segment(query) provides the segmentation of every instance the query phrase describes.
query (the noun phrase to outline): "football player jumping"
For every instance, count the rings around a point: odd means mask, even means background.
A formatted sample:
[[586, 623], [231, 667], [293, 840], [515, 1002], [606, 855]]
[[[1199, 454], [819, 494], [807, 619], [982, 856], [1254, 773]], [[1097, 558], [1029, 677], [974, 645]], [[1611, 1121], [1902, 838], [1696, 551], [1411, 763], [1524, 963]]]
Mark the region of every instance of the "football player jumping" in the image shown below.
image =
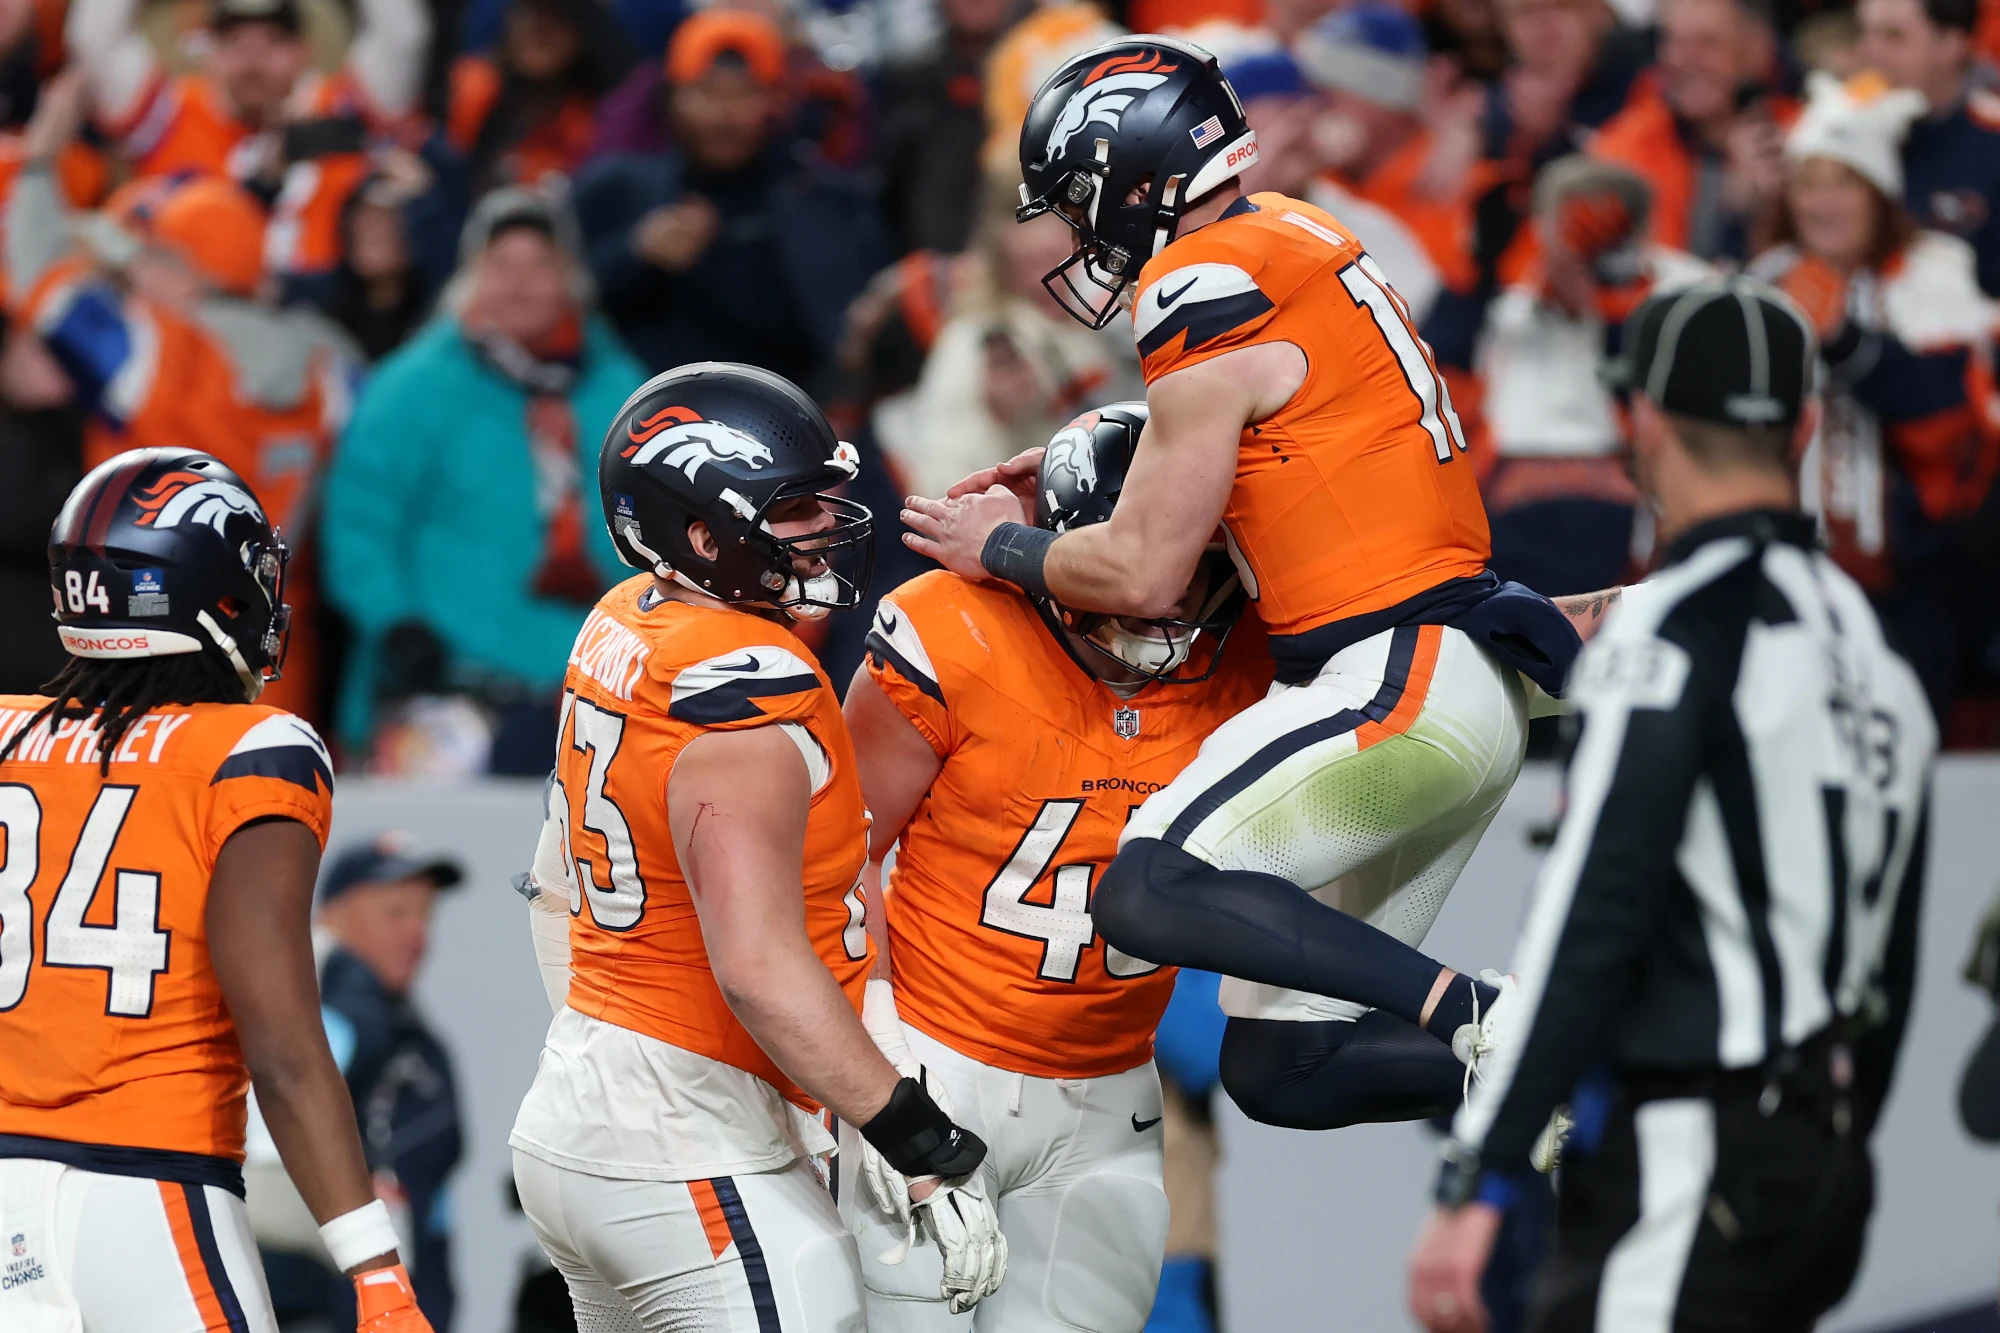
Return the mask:
[[632, 395], [610, 427], [598, 466], [605, 520], [622, 559], [644, 572], [606, 593], [580, 630], [566, 676], [549, 816], [531, 880], [570, 921], [567, 937], [538, 929], [535, 946], [558, 1011], [511, 1137], [523, 1210], [568, 1285], [583, 1333], [700, 1328], [722, 1333], [823, 1329], [857, 1333], [865, 1325], [856, 1251], [813, 1164], [835, 1146], [817, 1116], [827, 1106], [910, 1181], [906, 1202], [945, 1253], [932, 1294], [963, 1310], [995, 1290], [1005, 1269], [1005, 1243], [974, 1173], [987, 1149], [877, 1052], [858, 1016], [871, 953], [861, 889], [868, 821], [851, 745], [831, 684], [785, 621], [855, 604], [865, 587], [873, 542], [868, 510], [824, 493], [855, 475], [855, 455], [796, 386], [752, 367], [702, 362], [659, 375]]
[[[1243, 601], [1234, 571], [1219, 548], [1198, 569], [1171, 622], [1079, 615], [1008, 585], [933, 570], [883, 599], [844, 706], [873, 823], [871, 874], [897, 842], [885, 914], [870, 904], [878, 951], [863, 1018], [886, 1056], [990, 1145], [981, 1173], [1008, 1240], [1009, 1280], [967, 1320], [939, 1302], [937, 1261], [926, 1254], [893, 1264], [907, 1213], [904, 1185], [877, 1151], [851, 1139], [843, 1144], [842, 1213], [859, 1240], [871, 1330], [899, 1333], [975, 1328], [1017, 1333], [1137, 1333], [1146, 1323], [1159, 1279], [1169, 1219], [1162, 1179], [1162, 1091], [1152, 1063], [1153, 1034], [1172, 991], [1174, 972], [1099, 945], [1088, 900], [1133, 809], [1189, 763], [1210, 731], [1265, 693], [1272, 668], [1255, 622], [1218, 643]], [[1144, 403], [1120, 403], [1084, 415], [1055, 437], [1042, 460], [1037, 523], [1049, 532], [1074, 531], [1110, 517], [1147, 412]]]
[[1256, 138], [1213, 56], [1188, 43], [1146, 34], [1117, 40], [1066, 62], [1038, 92], [1022, 132], [1023, 218], [1054, 212], [1075, 229], [1075, 252], [1044, 279], [1052, 294], [1085, 323], [1102, 328], [1129, 302], [1152, 414], [1111, 519], [1062, 534], [1032, 525], [1034, 453], [969, 478], [943, 500], [908, 500], [909, 545], [965, 577], [995, 577], [1076, 610], [1139, 618], [1171, 615], [1218, 524], [1270, 638], [1275, 688], [1213, 734], [1193, 763], [1135, 814], [1091, 907], [1104, 940], [1136, 957], [1223, 972], [1232, 1091], [1262, 1086], [1276, 1099], [1266, 1118], [1310, 1126], [1328, 1107], [1288, 1102], [1352, 1047], [1417, 1041], [1416, 1024], [1475, 1064], [1496, 1034], [1486, 1019], [1501, 990], [1446, 969], [1416, 949], [1520, 767], [1532, 685], [1552, 694], [1613, 593], [1555, 604], [1489, 573], [1486, 518], [1447, 389], [1403, 302], [1355, 238], [1327, 213], [1279, 194], [1244, 195], [1237, 176], [1257, 158]]

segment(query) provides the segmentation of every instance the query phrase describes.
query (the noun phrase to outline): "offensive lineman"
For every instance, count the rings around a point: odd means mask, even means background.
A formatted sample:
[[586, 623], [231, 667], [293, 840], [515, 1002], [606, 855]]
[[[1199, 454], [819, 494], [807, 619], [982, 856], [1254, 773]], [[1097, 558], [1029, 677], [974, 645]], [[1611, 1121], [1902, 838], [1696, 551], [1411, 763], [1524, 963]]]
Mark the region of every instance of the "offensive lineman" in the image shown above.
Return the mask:
[[[858, 1240], [874, 1333], [993, 1329], [1009, 1333], [1139, 1333], [1154, 1305], [1169, 1219], [1162, 1179], [1161, 1089], [1152, 1062], [1153, 1034], [1173, 988], [1174, 971], [1098, 946], [1089, 915], [1090, 895], [1132, 810], [1191, 761], [1204, 737], [1267, 690], [1271, 664], [1254, 623], [1210, 649], [1208, 631], [1226, 635], [1242, 600], [1233, 569], [1219, 549], [1201, 565], [1172, 622], [1077, 616], [1008, 585], [930, 571], [883, 599], [844, 706], [873, 823], [871, 877], [879, 891], [882, 857], [899, 841], [884, 912], [871, 909], [879, 956], [863, 1015], [882, 1052], [906, 1075], [916, 1076], [991, 1146], [981, 1172], [1008, 1239], [1009, 1279], [970, 1319], [953, 1315], [939, 1299], [935, 1262], [888, 1263], [904, 1226], [901, 1183], [871, 1148], [844, 1143], [842, 1211]], [[1108, 518], [1147, 414], [1144, 403], [1118, 403], [1083, 415], [1054, 437], [1042, 461], [1037, 522], [1056, 532]]]
[[242, 480], [207, 453], [167, 448], [126, 452], [92, 470], [71, 493], [51, 532], [50, 565], [60, 637], [72, 660], [43, 695], [0, 697], [0, 1230], [11, 1242], [0, 1287], [0, 1327], [15, 1333], [276, 1333], [277, 1325], [245, 1209], [242, 1168], [248, 1086], [254, 1080], [263, 1117], [336, 1265], [355, 1277], [360, 1333], [425, 1333], [386, 1207], [374, 1197], [349, 1097], [322, 1028], [309, 924], [313, 888], [331, 814], [332, 772], [325, 748], [306, 722], [254, 700], [282, 668], [289, 611], [282, 598], [287, 551]]
[[1501, 990], [1456, 974], [1415, 950], [1519, 769], [1528, 713], [1526, 679], [1552, 695], [1610, 597], [1574, 598], [1567, 611], [1489, 573], [1486, 519], [1446, 388], [1403, 303], [1353, 236], [1323, 211], [1277, 194], [1244, 195], [1237, 178], [1258, 154], [1238, 100], [1207, 51], [1150, 34], [1112, 41], [1065, 63], [1039, 91], [1022, 132], [1023, 218], [1053, 211], [1077, 231], [1075, 252], [1044, 279], [1052, 294], [1086, 324], [1103, 328], [1129, 293], [1152, 417], [1111, 520], [1060, 535], [1029, 526], [1031, 454], [967, 479], [946, 500], [909, 499], [910, 545], [964, 576], [1000, 578], [1073, 609], [1151, 618], [1171, 611], [1218, 522], [1270, 635], [1278, 686], [1211, 737], [1194, 763], [1134, 815], [1093, 905], [1098, 930], [1132, 955], [1225, 973], [1222, 1005], [1232, 1019], [1223, 1059], [1282, 1083], [1353, 1041], [1410, 1037], [1407, 1028], [1369, 1034], [1358, 1021], [1369, 1006], [1424, 1029], [1472, 1062], [1487, 1048], [1481, 1024]]
[[702, 362], [657, 376], [631, 395], [608, 431], [598, 466], [605, 520], [623, 560], [644, 572], [605, 594], [578, 634], [567, 675], [548, 820], [532, 880], [544, 892], [565, 885], [572, 922], [567, 942], [535, 934], [551, 998], [564, 997], [511, 1137], [519, 1195], [539, 1240], [567, 1281], [583, 1333], [698, 1328], [724, 1333], [858, 1332], [865, 1326], [857, 1254], [815, 1165], [835, 1144], [817, 1117], [822, 1104], [851, 1124], [907, 1179], [915, 1213], [945, 1254], [938, 1290], [959, 1310], [992, 1293], [1005, 1270], [1005, 1241], [973, 1173], [987, 1150], [879, 1054], [857, 1016], [871, 954], [861, 890], [868, 824], [851, 745], [829, 682], [783, 618], [813, 618], [860, 600], [873, 552], [867, 509], [822, 492], [854, 477], [855, 457], [803, 392], [753, 367]]

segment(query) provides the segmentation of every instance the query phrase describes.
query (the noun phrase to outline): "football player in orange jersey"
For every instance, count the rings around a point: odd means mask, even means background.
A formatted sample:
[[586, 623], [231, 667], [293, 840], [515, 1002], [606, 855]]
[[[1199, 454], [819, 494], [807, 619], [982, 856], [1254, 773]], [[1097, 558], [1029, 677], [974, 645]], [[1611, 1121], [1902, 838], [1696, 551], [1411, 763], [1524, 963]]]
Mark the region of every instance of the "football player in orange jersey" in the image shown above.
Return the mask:
[[1093, 906], [1106, 940], [1138, 956], [1222, 972], [1231, 1028], [1224, 1064], [1265, 1070], [1274, 1082], [1322, 1041], [1324, 1023], [1356, 1021], [1370, 1006], [1424, 1027], [1475, 1063], [1501, 1029], [1487, 1020], [1506, 986], [1463, 978], [1415, 949], [1519, 770], [1532, 686], [1555, 695], [1581, 640], [1564, 609], [1487, 571], [1487, 520], [1448, 393], [1401, 300], [1351, 234], [1325, 212], [1279, 194], [1244, 195], [1236, 178], [1257, 156], [1256, 138], [1212, 55], [1183, 41], [1147, 35], [1115, 40], [1064, 64], [1043, 87], [1022, 131], [1023, 218], [1054, 211], [1077, 231], [1075, 253], [1044, 280], [1058, 300], [1095, 328], [1109, 323], [1128, 291], [1152, 416], [1112, 519], [1061, 535], [1030, 526], [1030, 455], [968, 479], [943, 500], [909, 501], [910, 545], [965, 575], [998, 577], [1067, 606], [1121, 616], [1162, 616], [1175, 605], [1218, 522], [1270, 636], [1278, 687], [1214, 734], [1196, 761], [1134, 817]]
[[[1162, 1179], [1162, 1091], [1152, 1062], [1154, 1033], [1174, 985], [1175, 970], [1124, 955], [1095, 938], [1089, 896], [1132, 812], [1192, 760], [1209, 732], [1265, 694], [1272, 671], [1259, 626], [1229, 632], [1242, 603], [1240, 584], [1218, 544], [1170, 622], [1078, 615], [1007, 585], [933, 570], [882, 600], [844, 706], [871, 812], [874, 888], [889, 848], [897, 847], [884, 912], [870, 909], [879, 953], [863, 1016], [882, 1051], [904, 1073], [918, 1077], [992, 1146], [981, 1171], [1008, 1238], [1010, 1280], [972, 1315], [971, 1327], [1014, 1333], [1137, 1333], [1146, 1324], [1160, 1276], [1169, 1219]], [[905, 1209], [896, 1173], [866, 1144], [844, 1143], [842, 1209], [860, 1244], [871, 1330], [904, 1333], [965, 1328], [938, 1299], [932, 1262], [883, 1262]], [[1118, 403], [1084, 414], [1052, 439], [1041, 465], [1037, 522], [1055, 532], [1108, 519], [1147, 415], [1144, 403]], [[1457, 1064], [1440, 1044], [1416, 1033], [1442, 1056], [1447, 1091], [1455, 1091]]]
[[[532, 879], [541, 892], [562, 895], [572, 920], [566, 943], [537, 931], [537, 954], [559, 1009], [511, 1138], [523, 1208], [570, 1289], [580, 1329], [774, 1333], [811, 1328], [857, 1333], [865, 1324], [857, 1255], [817, 1167], [835, 1143], [819, 1119], [822, 1106], [852, 1125], [906, 1178], [916, 1222], [937, 1240], [943, 1267], [933, 1291], [962, 1311], [993, 1292], [1005, 1269], [1005, 1242], [975, 1172], [987, 1149], [877, 1052], [858, 1015], [871, 953], [861, 889], [868, 821], [850, 741], [830, 682], [787, 624], [859, 602], [873, 555], [868, 509], [824, 492], [854, 477], [857, 457], [795, 385], [752, 367], [699, 362], [655, 377], [631, 396], [609, 428], [598, 467], [604, 517], [622, 559], [643, 572], [604, 595], [579, 632], [567, 672], [548, 822]], [[568, 981], [560, 987], [560, 944], [568, 944]]]
[[281, 668], [289, 610], [281, 598], [287, 551], [242, 480], [207, 453], [168, 448], [128, 452], [95, 468], [71, 493], [50, 535], [51, 576], [59, 635], [72, 660], [42, 696], [0, 696], [0, 1238], [0, 1329], [22, 1333], [277, 1333], [242, 1194], [246, 1093], [253, 1080], [265, 1121], [336, 1265], [355, 1276], [361, 1333], [430, 1333], [399, 1259], [391, 1217], [373, 1192], [349, 1097], [322, 1028], [309, 924], [314, 881], [331, 814], [332, 777], [325, 747], [305, 722], [254, 700]]

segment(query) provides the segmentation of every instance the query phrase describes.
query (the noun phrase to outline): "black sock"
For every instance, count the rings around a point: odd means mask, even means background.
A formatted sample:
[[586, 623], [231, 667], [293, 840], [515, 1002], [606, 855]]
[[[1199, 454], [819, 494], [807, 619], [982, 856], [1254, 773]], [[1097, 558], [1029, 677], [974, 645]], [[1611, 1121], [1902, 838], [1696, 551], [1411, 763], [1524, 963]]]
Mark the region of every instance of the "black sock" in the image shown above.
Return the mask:
[[1460, 1026], [1474, 1021], [1473, 998], [1477, 995], [1477, 1014], [1482, 1017], [1488, 1012], [1499, 993], [1496, 988], [1484, 982], [1462, 975], [1452, 978], [1425, 1028], [1434, 1036], [1448, 1045]]

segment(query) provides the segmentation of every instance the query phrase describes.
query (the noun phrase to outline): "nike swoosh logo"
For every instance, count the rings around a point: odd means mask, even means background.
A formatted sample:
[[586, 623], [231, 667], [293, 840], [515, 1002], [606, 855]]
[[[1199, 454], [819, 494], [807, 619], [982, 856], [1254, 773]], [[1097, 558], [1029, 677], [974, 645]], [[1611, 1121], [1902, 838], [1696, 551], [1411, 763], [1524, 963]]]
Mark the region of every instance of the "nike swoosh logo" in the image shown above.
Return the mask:
[[885, 606], [880, 613], [880, 618], [886, 632], [891, 635], [897, 632], [900, 623], [897, 615]]
[[740, 663], [716, 663], [713, 669], [719, 671], [738, 673], [751, 673], [759, 669], [759, 665], [754, 655], [746, 654], [746, 658]]
[[1142, 1132], [1158, 1124], [1163, 1117], [1156, 1117], [1141, 1121], [1134, 1112], [1131, 1117], [1131, 1124], [1134, 1131]]
[[1156, 303], [1160, 309], [1165, 310], [1176, 302], [1190, 290], [1198, 282], [1199, 278], [1191, 278], [1177, 290], [1169, 294], [1162, 290]]

